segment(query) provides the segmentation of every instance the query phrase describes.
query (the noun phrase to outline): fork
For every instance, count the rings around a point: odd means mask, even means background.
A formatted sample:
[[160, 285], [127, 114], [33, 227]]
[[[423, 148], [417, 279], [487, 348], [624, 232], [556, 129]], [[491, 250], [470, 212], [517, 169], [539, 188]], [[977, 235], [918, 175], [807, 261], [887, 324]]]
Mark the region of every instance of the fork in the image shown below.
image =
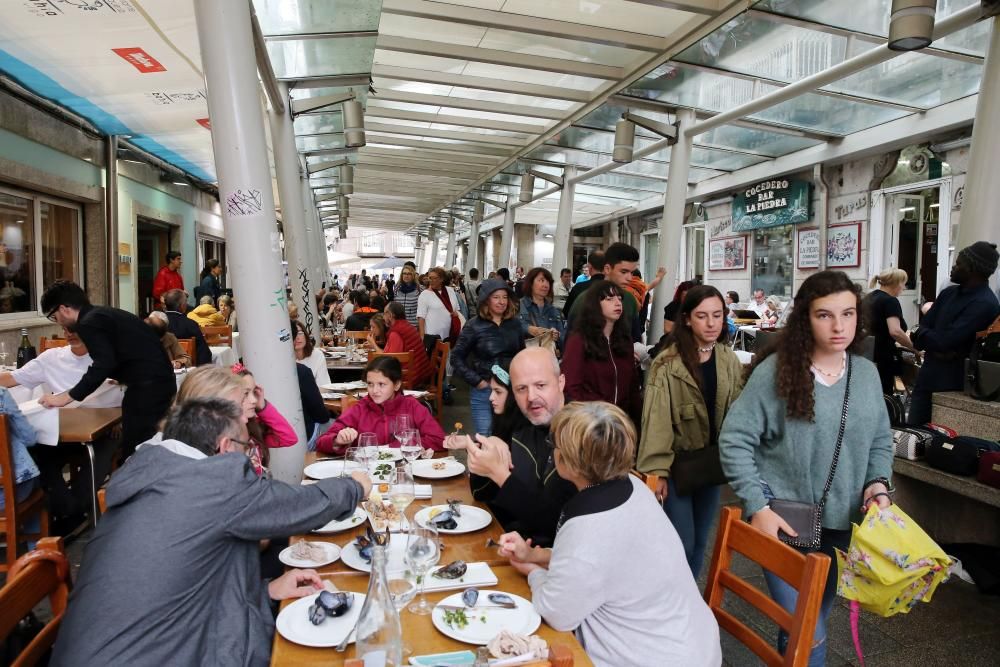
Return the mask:
[[355, 624], [342, 641], [334, 647], [337, 652], [344, 652], [348, 646], [350, 638], [354, 634], [357, 629], [360, 619], [360, 614], [357, 620], [356, 618]]

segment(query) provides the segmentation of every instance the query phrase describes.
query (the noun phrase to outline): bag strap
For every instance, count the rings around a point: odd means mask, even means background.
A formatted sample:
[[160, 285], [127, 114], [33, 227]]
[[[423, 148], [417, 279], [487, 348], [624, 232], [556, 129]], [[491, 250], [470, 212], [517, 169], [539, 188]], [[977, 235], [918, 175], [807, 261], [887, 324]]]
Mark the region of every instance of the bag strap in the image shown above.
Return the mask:
[[835, 474], [838, 464], [843, 442], [846, 426], [849, 405], [850, 387], [850, 383], [852, 372], [852, 360], [849, 351], [847, 357], [846, 387], [838, 435], [832, 462], [830, 472], [826, 481], [822, 497], [818, 505], [822, 509], [825, 505]]

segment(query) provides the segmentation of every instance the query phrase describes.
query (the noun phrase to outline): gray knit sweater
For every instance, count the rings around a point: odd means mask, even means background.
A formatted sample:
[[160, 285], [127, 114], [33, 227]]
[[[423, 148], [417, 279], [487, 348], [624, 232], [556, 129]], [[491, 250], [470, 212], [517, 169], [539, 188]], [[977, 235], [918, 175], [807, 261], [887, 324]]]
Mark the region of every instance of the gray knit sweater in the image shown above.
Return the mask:
[[[843, 404], [846, 375], [830, 388], [814, 380], [815, 418], [813, 423], [786, 417], [786, 403], [776, 395], [776, 355], [772, 355], [755, 369], [738, 400], [733, 404], [725, 420], [719, 437], [720, 457], [731, 486], [742, 501], [747, 515], [752, 515], [768, 504], [761, 483], [767, 482], [775, 498], [813, 503], [820, 500], [833, 458]], [[823, 528], [846, 530], [859, 519], [864, 482], [880, 477], [891, 478], [893, 453], [892, 435], [876, 368], [870, 361], [852, 354], [853, 367], [849, 411], [840, 459], [823, 516]]]

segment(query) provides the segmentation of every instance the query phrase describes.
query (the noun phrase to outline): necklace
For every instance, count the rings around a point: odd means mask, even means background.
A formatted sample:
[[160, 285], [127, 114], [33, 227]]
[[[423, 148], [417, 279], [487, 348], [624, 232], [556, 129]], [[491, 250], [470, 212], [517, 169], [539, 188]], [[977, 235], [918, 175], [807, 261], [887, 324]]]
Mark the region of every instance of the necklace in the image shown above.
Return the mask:
[[811, 369], [819, 373], [825, 377], [834, 379], [840, 377], [843, 373], [846, 366], [846, 355], [842, 359], [840, 368], [837, 372], [831, 373], [825, 371], [814, 364], [811, 364]]
[[716, 345], [715, 341], [709, 346], [704, 348], [700, 347], [699, 346], [698, 351], [701, 353], [709, 353], [713, 351]]

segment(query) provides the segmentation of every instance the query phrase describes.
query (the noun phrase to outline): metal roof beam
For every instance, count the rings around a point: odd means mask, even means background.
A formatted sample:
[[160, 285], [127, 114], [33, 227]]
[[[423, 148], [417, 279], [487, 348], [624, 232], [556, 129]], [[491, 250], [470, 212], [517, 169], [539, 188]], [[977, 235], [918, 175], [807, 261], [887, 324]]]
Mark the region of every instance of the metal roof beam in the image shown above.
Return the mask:
[[378, 144], [399, 146], [439, 151], [448, 153], [458, 151], [465, 153], [502, 157], [510, 157], [510, 150], [497, 146], [490, 146], [459, 141], [450, 142], [440, 141], [423, 141], [402, 137], [390, 136], [383, 134], [374, 133], [369, 129], [366, 134], [367, 146]]
[[[445, 124], [467, 127], [521, 133], [536, 134], [546, 129], [546, 125], [538, 124], [527, 124], [436, 113], [409, 111], [378, 106], [377, 104], [369, 104], [366, 109], [366, 120], [377, 117], [383, 118]], [[374, 98], [371, 102], [378, 102]]]
[[530, 136], [516, 137], [499, 136], [447, 130], [435, 130], [404, 125], [396, 125], [389, 123], [382, 123], [371, 121], [366, 121], [366, 132], [388, 132], [398, 134], [459, 140], [474, 143], [505, 146], [515, 149], [520, 147], [531, 138]]
[[643, 4], [665, 9], [670, 9], [711, 16], [715, 15], [723, 9], [724, 4], [718, 0], [624, 0], [632, 3]]
[[551, 120], [560, 120], [566, 115], [564, 111], [521, 105], [510, 104], [466, 98], [408, 92], [391, 89], [383, 89], [372, 96], [372, 99], [405, 103], [479, 111], [497, 114], [504, 114]]
[[418, 69], [377, 64], [373, 66], [372, 76], [392, 80], [418, 82], [513, 94], [583, 103], [589, 101], [591, 97], [590, 92], [575, 89], [490, 78]]

